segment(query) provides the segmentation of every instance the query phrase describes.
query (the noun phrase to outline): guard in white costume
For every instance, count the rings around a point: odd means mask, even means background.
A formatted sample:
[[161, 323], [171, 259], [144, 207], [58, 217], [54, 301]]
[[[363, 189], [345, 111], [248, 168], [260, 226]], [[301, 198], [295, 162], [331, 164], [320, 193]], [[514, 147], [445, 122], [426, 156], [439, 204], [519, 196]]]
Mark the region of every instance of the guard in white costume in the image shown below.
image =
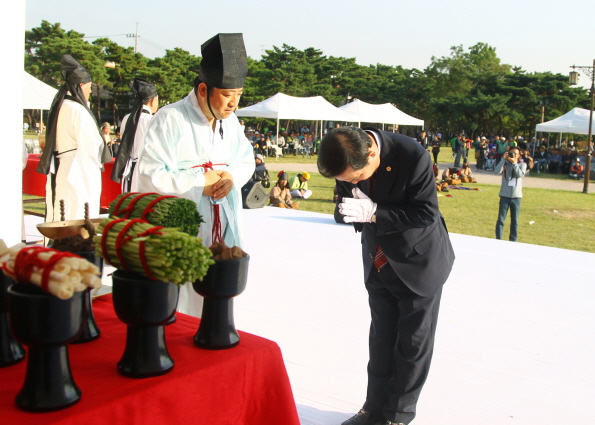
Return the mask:
[[[182, 100], [162, 108], [151, 121], [145, 139], [145, 145], [138, 164], [139, 191], [174, 195], [195, 201], [203, 220], [198, 235], [207, 247], [214, 242], [222, 241], [229, 246], [242, 246], [242, 203], [241, 188], [253, 174], [255, 166], [252, 146], [246, 138], [233, 111], [237, 108], [247, 71], [247, 59], [242, 34], [218, 34], [201, 46], [202, 58], [199, 74], [194, 83], [194, 89]], [[181, 287], [178, 308], [183, 313], [200, 316], [202, 309], [202, 298], [194, 292], [190, 283]]]
[[65, 220], [84, 219], [84, 204], [89, 203], [90, 217], [98, 217], [100, 210], [102, 157], [104, 142], [96, 121], [87, 104], [91, 89], [91, 76], [72, 56], [65, 54], [61, 59], [61, 73], [65, 80], [64, 84], [55, 96], [51, 107], [47, 126], [46, 143], [37, 171], [48, 176], [46, 187], [46, 222], [60, 221], [59, 201], [63, 199], [65, 206]]
[[130, 87], [134, 97], [134, 104], [131, 113], [125, 116], [122, 121], [121, 127], [123, 130], [122, 139], [116, 160], [112, 172], [111, 179], [117, 183], [121, 183], [122, 187], [122, 192], [138, 192], [138, 173], [136, 166], [144, 145], [144, 139], [153, 115], [158, 110], [158, 103], [159, 99], [156, 87], [152, 84], [140, 78], [136, 78], [130, 82]]

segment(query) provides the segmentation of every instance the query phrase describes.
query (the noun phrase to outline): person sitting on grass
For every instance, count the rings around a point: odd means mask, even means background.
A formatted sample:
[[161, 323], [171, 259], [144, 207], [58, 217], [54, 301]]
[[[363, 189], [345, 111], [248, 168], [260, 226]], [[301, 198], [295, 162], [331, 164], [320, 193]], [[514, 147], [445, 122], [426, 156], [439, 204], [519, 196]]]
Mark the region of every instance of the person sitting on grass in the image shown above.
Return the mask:
[[584, 168], [580, 163], [580, 159], [576, 158], [573, 165], [572, 165], [570, 169], [569, 176], [572, 179], [578, 180], [582, 180], [584, 177]]
[[292, 198], [301, 198], [308, 199], [312, 195], [312, 191], [308, 189], [308, 180], [310, 179], [310, 175], [307, 171], [292, 177], [289, 181], [289, 187]]
[[292, 202], [292, 197], [289, 190], [288, 180], [288, 176], [285, 171], [281, 171], [278, 175], [278, 180], [276, 185], [271, 189], [270, 194], [270, 205], [273, 206], [282, 208], [297, 209], [299, 208], [299, 202]]
[[442, 175], [442, 181], [446, 182], [450, 182], [454, 180], [459, 180], [460, 171], [458, 167], [449, 167], [444, 170], [444, 171]]
[[472, 177], [472, 172], [468, 162], [464, 162], [459, 174], [462, 183], [470, 183], [478, 181], [476, 179]]

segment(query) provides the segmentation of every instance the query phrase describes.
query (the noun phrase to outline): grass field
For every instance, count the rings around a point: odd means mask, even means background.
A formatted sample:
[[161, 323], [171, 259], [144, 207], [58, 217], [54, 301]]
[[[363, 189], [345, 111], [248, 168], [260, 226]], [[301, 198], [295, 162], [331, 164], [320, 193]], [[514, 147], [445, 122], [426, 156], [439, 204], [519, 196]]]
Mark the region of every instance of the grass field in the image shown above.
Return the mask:
[[[519, 227], [519, 242], [590, 252], [595, 252], [595, 195], [569, 191], [531, 188], [523, 188], [523, 197]], [[464, 186], [480, 189], [476, 190], [458, 190], [452, 189], [447, 193], [439, 193], [439, 205], [450, 232], [483, 237], [494, 238], [499, 200], [499, 185], [477, 184], [468, 184]], [[308, 211], [333, 214], [334, 206], [332, 201], [334, 180], [327, 179], [316, 173], [312, 173], [309, 187], [313, 192], [313, 196], [307, 200], [300, 200], [300, 209]], [[506, 222], [503, 238], [508, 239], [510, 219]]]

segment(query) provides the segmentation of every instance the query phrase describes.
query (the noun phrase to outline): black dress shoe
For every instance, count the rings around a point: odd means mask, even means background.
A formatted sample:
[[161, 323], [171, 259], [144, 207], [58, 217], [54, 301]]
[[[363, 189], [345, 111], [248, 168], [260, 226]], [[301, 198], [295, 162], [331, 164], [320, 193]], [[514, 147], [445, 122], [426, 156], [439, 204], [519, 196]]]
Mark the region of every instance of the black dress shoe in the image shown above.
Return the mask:
[[374, 415], [368, 412], [363, 409], [361, 409], [358, 413], [349, 419], [343, 422], [341, 425], [385, 425], [386, 421], [383, 416]]

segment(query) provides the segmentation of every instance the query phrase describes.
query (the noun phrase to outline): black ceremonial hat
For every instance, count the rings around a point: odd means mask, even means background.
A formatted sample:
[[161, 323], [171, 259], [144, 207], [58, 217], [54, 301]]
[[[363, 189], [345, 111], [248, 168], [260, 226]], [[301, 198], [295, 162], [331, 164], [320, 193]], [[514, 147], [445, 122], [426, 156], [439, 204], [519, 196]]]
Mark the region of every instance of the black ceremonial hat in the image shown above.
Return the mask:
[[143, 103], [147, 102], [158, 95], [155, 85], [143, 79], [139, 78], [134, 78], [130, 83], [130, 88], [133, 93], [135, 100], [138, 100]]
[[244, 81], [248, 73], [247, 57], [242, 33], [222, 34], [221, 32], [206, 42], [201, 46], [202, 58], [199, 73], [199, 79], [211, 87], [226, 89], [231, 89], [242, 88], [244, 85]]
[[85, 68], [76, 61], [72, 56], [68, 54], [64, 54], [61, 59], [61, 73], [64, 79], [69, 83], [73, 84], [77, 84], [81, 83], [83, 84], [91, 82], [92, 80], [90, 75]]

